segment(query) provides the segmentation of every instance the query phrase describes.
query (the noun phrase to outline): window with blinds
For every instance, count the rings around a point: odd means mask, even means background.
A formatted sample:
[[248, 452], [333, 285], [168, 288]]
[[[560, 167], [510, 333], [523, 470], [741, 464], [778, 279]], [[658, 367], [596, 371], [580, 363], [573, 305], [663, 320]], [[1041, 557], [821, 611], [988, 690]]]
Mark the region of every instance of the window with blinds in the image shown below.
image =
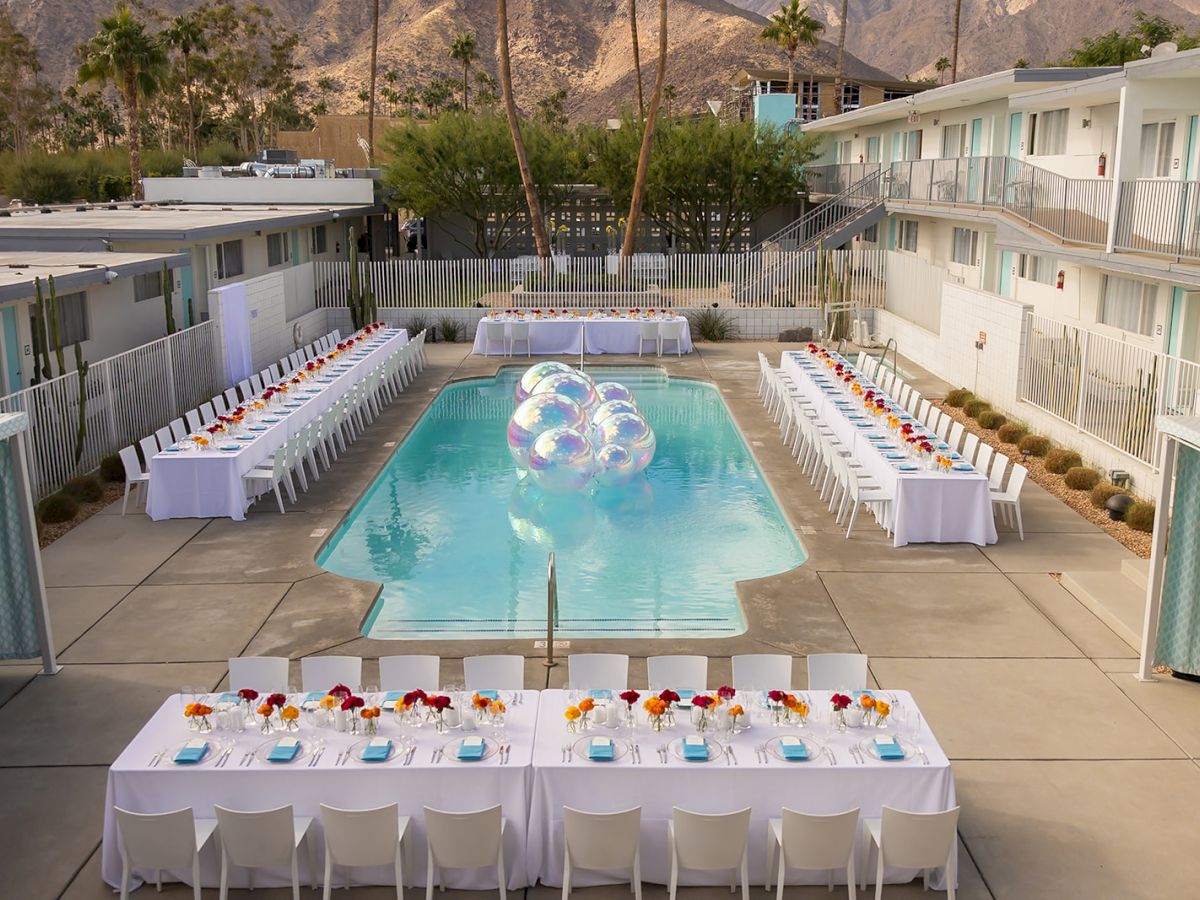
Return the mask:
[[1158, 285], [1110, 275], [1105, 275], [1098, 317], [1099, 322], [1125, 331], [1150, 336], [1153, 332], [1157, 299]]
[[1034, 113], [1031, 117], [1031, 126], [1030, 143], [1033, 155], [1057, 155], [1066, 153], [1069, 109], [1060, 109]]
[[[59, 294], [56, 299], [59, 341], [62, 347], [69, 347], [76, 343], [88, 341], [90, 336], [87, 311], [86, 292], [76, 292], [67, 294]], [[46, 321], [42, 347], [52, 348], [50, 323]], [[30, 314], [30, 333], [35, 335], [37, 328], [36, 314]]]
[[953, 262], [963, 265], [972, 266], [977, 266], [978, 232], [970, 229], [954, 227], [952, 237], [951, 258]]

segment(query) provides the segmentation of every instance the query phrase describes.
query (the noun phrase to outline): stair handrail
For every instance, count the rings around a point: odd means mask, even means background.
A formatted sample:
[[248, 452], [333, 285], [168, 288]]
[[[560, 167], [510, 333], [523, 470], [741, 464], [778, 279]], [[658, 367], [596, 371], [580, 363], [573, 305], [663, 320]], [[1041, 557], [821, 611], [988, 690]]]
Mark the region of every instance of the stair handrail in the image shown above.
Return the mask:
[[552, 550], [549, 554], [547, 577], [547, 609], [546, 632], [546, 657], [543, 664], [547, 668], [557, 667], [558, 663], [554, 657], [554, 631], [559, 616], [555, 554]]
[[[770, 245], [792, 237], [793, 233], [805, 233], [811, 223], [828, 218], [829, 213], [841, 207], [851, 205], [857, 210], [873, 201], [881, 200], [885, 193], [880, 189], [888, 171], [882, 169], [871, 173], [853, 184], [839, 194], [825, 201], [794, 222], [776, 232], [756, 245], [751, 252], [762, 251]], [[837, 218], [848, 218], [845, 213]], [[797, 242], [804, 243], [808, 238]]]

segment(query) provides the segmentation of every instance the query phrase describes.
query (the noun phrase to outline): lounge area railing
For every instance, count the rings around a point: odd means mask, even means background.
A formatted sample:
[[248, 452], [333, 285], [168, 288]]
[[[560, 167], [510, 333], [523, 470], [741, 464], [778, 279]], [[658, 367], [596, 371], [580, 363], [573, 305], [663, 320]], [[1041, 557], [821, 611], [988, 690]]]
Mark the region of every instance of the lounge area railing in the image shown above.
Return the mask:
[[1154, 180], [1122, 181], [1114, 249], [1155, 254], [1181, 259], [1200, 259], [1200, 181]]
[[847, 163], [840, 164], [813, 166], [806, 166], [804, 170], [806, 190], [811, 195], [837, 195], [868, 176], [880, 171], [881, 167], [879, 163]]

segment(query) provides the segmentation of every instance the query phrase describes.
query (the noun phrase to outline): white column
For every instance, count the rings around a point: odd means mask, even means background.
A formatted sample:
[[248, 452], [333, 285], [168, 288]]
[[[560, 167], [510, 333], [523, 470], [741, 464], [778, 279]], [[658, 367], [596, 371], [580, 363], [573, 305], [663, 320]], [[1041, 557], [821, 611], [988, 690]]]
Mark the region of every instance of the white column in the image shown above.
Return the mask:
[[1138, 85], [1126, 84], [1121, 88], [1118, 114], [1115, 159], [1111, 161], [1113, 186], [1111, 196], [1106, 245], [1106, 252], [1111, 253], [1114, 249], [1121, 198], [1122, 182], [1137, 179], [1141, 163], [1141, 129], [1145, 108], [1145, 99], [1140, 95], [1144, 92]]

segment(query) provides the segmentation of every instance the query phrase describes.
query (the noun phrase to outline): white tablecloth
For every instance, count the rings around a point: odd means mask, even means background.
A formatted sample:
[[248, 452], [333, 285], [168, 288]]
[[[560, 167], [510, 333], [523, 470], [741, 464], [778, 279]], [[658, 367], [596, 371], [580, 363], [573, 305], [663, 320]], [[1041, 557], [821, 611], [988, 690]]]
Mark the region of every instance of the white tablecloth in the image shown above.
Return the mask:
[[935, 471], [899, 472], [867, 438], [866, 434], [887, 433], [886, 425], [872, 428], [859, 428], [834, 402], [847, 399], [843, 392], [827, 393], [813, 380], [812, 370], [803, 367], [799, 361], [810, 356], [806, 351], [790, 351], [783, 354], [782, 367], [814, 406], [821, 420], [829, 426], [871, 478], [893, 497], [894, 547], [919, 542], [994, 544], [997, 538], [987, 477], [981, 472], [939, 472]]
[[[521, 692], [522, 703], [510, 705], [507, 739], [511, 744], [510, 763], [500, 766], [497, 756], [477, 763], [460, 763], [448, 757], [436, 765], [431, 762], [432, 750], [464, 734], [456, 730], [439, 736], [430, 725], [406, 732], [415, 736], [419, 745], [410, 767], [397, 758], [386, 764], [363, 764], [353, 760], [336, 767], [338, 751], [361, 739], [305, 724], [298, 736], [303, 740], [323, 737], [329, 742], [317, 766], [309, 768], [305, 759], [283, 766], [255, 762], [247, 769], [237, 765], [245, 752], [268, 740], [255, 730], [236, 735], [215, 731], [210, 738], [237, 741], [226, 767], [176, 765], [166, 758], [155, 768], [147, 764], [163, 747], [175, 748], [196, 735], [188, 731], [178, 696], [168, 699], [111, 766], [108, 777], [102, 852], [102, 878], [113, 887], [119, 884], [121, 867], [113, 805], [143, 814], [165, 812], [191, 806], [199, 818], [215, 818], [214, 805], [240, 810], [267, 810], [291, 803], [296, 815], [315, 817], [310, 843], [315, 850], [318, 877], [323, 870], [323, 839], [319, 825], [320, 803], [343, 808], [372, 808], [398, 801], [401, 813], [409, 816], [410, 863], [405, 878], [424, 885], [426, 853], [423, 808], [427, 806], [448, 811], [471, 811], [502, 804], [505, 821], [505, 851], [509, 890], [529, 885], [526, 864], [526, 831], [537, 692]], [[495, 869], [444, 871], [445, 884], [454, 889], [495, 889]], [[219, 846], [214, 843], [202, 855], [202, 884], [210, 888], [219, 884]], [[395, 884], [392, 868], [354, 870], [355, 883]], [[256, 886], [287, 884], [291, 876], [284, 870], [259, 870], [255, 877]], [[401, 731], [387, 712], [380, 720], [379, 734], [395, 738]], [[231, 885], [247, 886], [246, 872], [234, 869]], [[190, 872], [172, 872], [168, 878], [190, 881]], [[308, 881], [304, 854], [300, 859], [302, 881]], [[138, 871], [143, 878], [153, 873]]]
[[[246, 495], [243, 476], [257, 466], [265, 464], [293, 436], [328, 409], [378, 364], [409, 341], [406, 329], [389, 329], [363, 345], [363, 352], [355, 351], [335, 359], [321, 374], [325, 377], [333, 377], [331, 381], [310, 380], [298, 391], [288, 391], [286, 402], [300, 402], [294, 409], [275, 402], [262, 415], [281, 419], [236, 451], [186, 449], [180, 452], [159, 452], [150, 461], [150, 482], [147, 510], [152, 519], [159, 520], [184, 517], [244, 519], [250, 500]], [[238, 443], [230, 437], [212, 441], [217, 446]], [[303, 395], [309, 390], [317, 390], [313, 396]]]
[[[529, 831], [529, 874], [549, 885], [561, 885], [563, 847], [562, 806], [594, 812], [616, 812], [641, 805], [641, 868], [644, 881], [665, 884], [670, 870], [665, 831], [674, 806], [710, 815], [752, 807], [749, 843], [749, 870], [751, 884], [765, 883], [767, 819], [780, 817], [782, 806], [818, 814], [832, 814], [859, 807], [863, 817], [879, 817], [883, 804], [913, 812], [938, 812], [956, 806], [953, 776], [949, 762], [922, 720], [916, 742], [926, 751], [929, 766], [917, 759], [882, 763], [867, 756], [864, 765], [854, 762], [848, 746], [880, 732], [872, 729], [850, 729], [844, 734], [829, 734], [826, 726], [776, 729], [770, 725], [765, 710], [752, 713], [751, 728], [732, 739], [737, 766], [721, 761], [706, 763], [683, 762], [671, 755], [664, 765], [654, 748], [695, 732], [682, 713], [674, 729], [655, 734], [645, 726], [645, 713], [636, 736], [643, 763], [635, 764], [630, 754], [609, 763], [563, 762], [563, 743], [579, 739], [567, 732], [563, 713], [571, 696], [565, 691], [542, 691], [539, 710]], [[781, 734], [807, 735], [830, 745], [838, 765], [822, 761], [786, 763], [772, 757], [766, 765], [757, 760], [753, 747]], [[681, 884], [728, 884], [728, 872], [680, 872]], [[612, 882], [601, 874], [576, 871], [572, 881], [578, 886]], [[789, 882], [823, 883], [827, 873], [789, 871]], [[907, 692], [882, 692], [894, 695], [904, 713], [917, 712]], [[828, 692], [809, 692], [813, 709], [828, 710]], [[909, 881], [914, 872], [888, 869], [888, 881]], [[613, 735], [607, 728], [596, 728], [588, 735]]]
[[[579, 318], [538, 319], [528, 316], [523, 320], [530, 325], [530, 353], [534, 355], [579, 355], [582, 341], [587, 354], [638, 354], [640, 327], [645, 320], [606, 316], [579, 316]], [[479, 322], [473, 347], [474, 354], [487, 355], [486, 324], [490, 321], [499, 321], [505, 324], [506, 341], [510, 331], [511, 317], [498, 317], [494, 320], [485, 317]], [[689, 326], [685, 317], [678, 316], [664, 321], [683, 322], [680, 346], [683, 353], [693, 352]], [[491, 355], [505, 354], [504, 342], [492, 342]], [[673, 354], [677, 351], [673, 340], [664, 347], [665, 354]], [[648, 340], [642, 352], [654, 353], [657, 349]], [[520, 356], [526, 348], [520, 342], [513, 353]]]

